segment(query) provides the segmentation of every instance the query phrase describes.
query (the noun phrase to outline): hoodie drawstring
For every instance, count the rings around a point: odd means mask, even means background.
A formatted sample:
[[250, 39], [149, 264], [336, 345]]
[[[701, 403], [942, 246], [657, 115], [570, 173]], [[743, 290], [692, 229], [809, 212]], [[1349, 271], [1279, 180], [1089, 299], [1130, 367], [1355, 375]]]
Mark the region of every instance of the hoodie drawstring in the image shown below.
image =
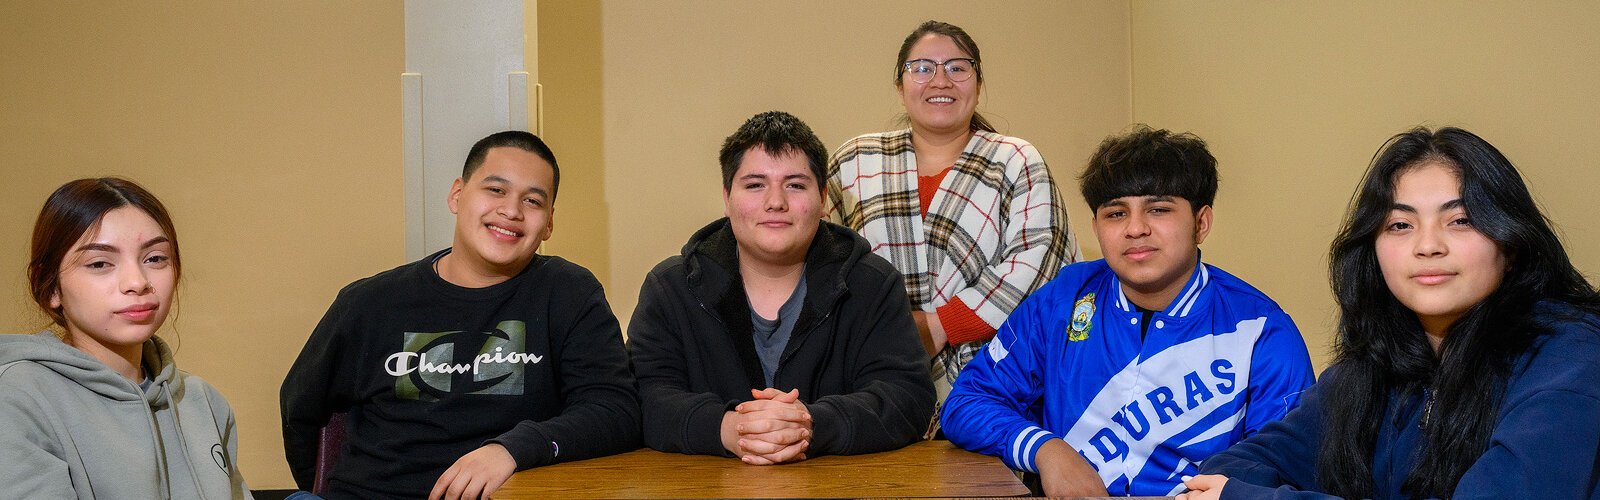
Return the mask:
[[[147, 400], [145, 406], [149, 434], [153, 442], [152, 449], [155, 455], [155, 463], [158, 467], [160, 477], [158, 482], [159, 492], [158, 498], [171, 500], [171, 493], [169, 483], [170, 476], [169, 467], [159, 426], [156, 416], [156, 411]], [[165, 390], [165, 382], [161, 382], [161, 388]]]
[[199, 475], [195, 468], [195, 457], [189, 453], [190, 449], [183, 431], [184, 427], [181, 421], [181, 412], [177, 411], [174, 398], [172, 394], [168, 383], [163, 382], [161, 386], [168, 408], [171, 412], [174, 423], [174, 430], [177, 436], [180, 452], [185, 454], [187, 467], [191, 480], [196, 487], [197, 492], [204, 498], [205, 490], [201, 485]]

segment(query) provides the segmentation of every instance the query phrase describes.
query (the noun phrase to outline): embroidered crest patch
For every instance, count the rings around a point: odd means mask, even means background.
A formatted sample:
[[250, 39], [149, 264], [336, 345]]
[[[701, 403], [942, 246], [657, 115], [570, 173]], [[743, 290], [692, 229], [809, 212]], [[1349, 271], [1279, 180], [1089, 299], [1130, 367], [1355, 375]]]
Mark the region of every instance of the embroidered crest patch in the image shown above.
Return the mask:
[[1095, 309], [1094, 301], [1095, 293], [1090, 293], [1077, 300], [1074, 306], [1068, 336], [1068, 341], [1079, 341], [1086, 340], [1092, 327], [1092, 320]]

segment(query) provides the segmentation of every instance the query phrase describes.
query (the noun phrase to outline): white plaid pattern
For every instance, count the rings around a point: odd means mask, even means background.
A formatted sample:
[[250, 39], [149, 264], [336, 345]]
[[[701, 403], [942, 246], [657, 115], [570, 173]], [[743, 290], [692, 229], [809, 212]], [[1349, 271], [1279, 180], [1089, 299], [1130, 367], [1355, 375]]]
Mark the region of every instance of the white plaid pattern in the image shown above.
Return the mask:
[[[934, 195], [926, 220], [920, 215], [916, 163], [909, 129], [856, 137], [837, 149], [829, 165], [827, 190], [828, 219], [859, 231], [873, 246], [873, 252], [889, 260], [904, 274], [913, 306], [929, 313], [957, 296], [989, 325], [997, 328], [1027, 295], [1054, 277], [1059, 268], [1082, 259], [1067, 222], [1067, 216], [1045, 162], [1036, 149], [1024, 140], [988, 132], [976, 132]], [[941, 404], [955, 378], [984, 342], [949, 347], [935, 358], [934, 374]]]

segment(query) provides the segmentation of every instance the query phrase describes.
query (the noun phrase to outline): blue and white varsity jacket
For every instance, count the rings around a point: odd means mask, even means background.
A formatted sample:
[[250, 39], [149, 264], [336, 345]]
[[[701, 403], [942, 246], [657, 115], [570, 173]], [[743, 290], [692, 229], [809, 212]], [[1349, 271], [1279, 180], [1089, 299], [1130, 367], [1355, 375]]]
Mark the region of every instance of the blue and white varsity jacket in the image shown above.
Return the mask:
[[1013, 469], [1036, 472], [1035, 454], [1048, 439], [1062, 439], [1096, 469], [1112, 495], [1168, 496], [1184, 490], [1179, 476], [1196, 474], [1199, 462], [1250, 435], [1298, 405], [1300, 394], [1315, 381], [1306, 346], [1293, 322], [1270, 297], [1216, 267], [1199, 263], [1183, 290], [1164, 311], [1155, 312], [1141, 341], [1141, 314], [1123, 293], [1118, 279], [1103, 259], [1066, 266], [1056, 278], [1027, 298], [1004, 322], [996, 336], [962, 373], [949, 396], [941, 421], [947, 437], [959, 447], [999, 457]]

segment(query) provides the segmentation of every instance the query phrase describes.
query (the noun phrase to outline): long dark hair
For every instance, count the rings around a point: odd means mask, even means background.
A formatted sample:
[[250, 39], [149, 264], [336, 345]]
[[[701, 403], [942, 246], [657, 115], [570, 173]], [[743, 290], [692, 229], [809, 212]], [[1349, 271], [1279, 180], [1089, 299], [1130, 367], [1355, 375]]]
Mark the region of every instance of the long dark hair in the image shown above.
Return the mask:
[[177, 233], [166, 208], [153, 194], [132, 181], [113, 177], [80, 179], [64, 183], [48, 197], [34, 225], [28, 274], [31, 295], [40, 308], [56, 325], [65, 327], [66, 323], [61, 308], [51, 307], [51, 297], [59, 291], [61, 264], [75, 243], [88, 231], [96, 227], [107, 212], [126, 206], [135, 207], [149, 215], [163, 230], [171, 245], [170, 257], [175, 280], [181, 276], [181, 262]]
[[[1484, 453], [1497, 420], [1500, 399], [1513, 360], [1528, 349], [1536, 337], [1549, 330], [1531, 317], [1534, 304], [1542, 299], [1565, 302], [1592, 313], [1600, 310], [1600, 296], [1576, 269], [1512, 163], [1484, 139], [1459, 128], [1428, 129], [1419, 127], [1392, 137], [1376, 155], [1350, 205], [1347, 216], [1330, 250], [1330, 281], [1340, 309], [1332, 383], [1324, 416], [1325, 426], [1317, 460], [1318, 483], [1326, 492], [1343, 497], [1369, 497], [1375, 494], [1371, 460], [1380, 428], [1394, 409], [1386, 407], [1387, 396], [1397, 391], [1408, 395], [1431, 390], [1434, 404], [1423, 432], [1425, 440], [1403, 487], [1413, 497], [1449, 498], [1462, 475]], [[1443, 165], [1458, 174], [1462, 202], [1475, 229], [1494, 242], [1508, 263], [1500, 285], [1449, 327], [1438, 355], [1432, 348], [1416, 315], [1397, 300], [1383, 279], [1375, 249], [1375, 240], [1391, 208], [1398, 176], [1429, 163]]]
[[[976, 42], [959, 26], [930, 19], [920, 25], [906, 37], [901, 46], [895, 63], [894, 81], [896, 88], [901, 87], [903, 83], [904, 67], [911, 48], [923, 37], [929, 34], [935, 34], [951, 38], [958, 48], [969, 55], [974, 61], [975, 78], [980, 85], [984, 82], [984, 76], [981, 56]], [[977, 131], [996, 132], [995, 128], [981, 114], [974, 111], [969, 126], [971, 130]]]

